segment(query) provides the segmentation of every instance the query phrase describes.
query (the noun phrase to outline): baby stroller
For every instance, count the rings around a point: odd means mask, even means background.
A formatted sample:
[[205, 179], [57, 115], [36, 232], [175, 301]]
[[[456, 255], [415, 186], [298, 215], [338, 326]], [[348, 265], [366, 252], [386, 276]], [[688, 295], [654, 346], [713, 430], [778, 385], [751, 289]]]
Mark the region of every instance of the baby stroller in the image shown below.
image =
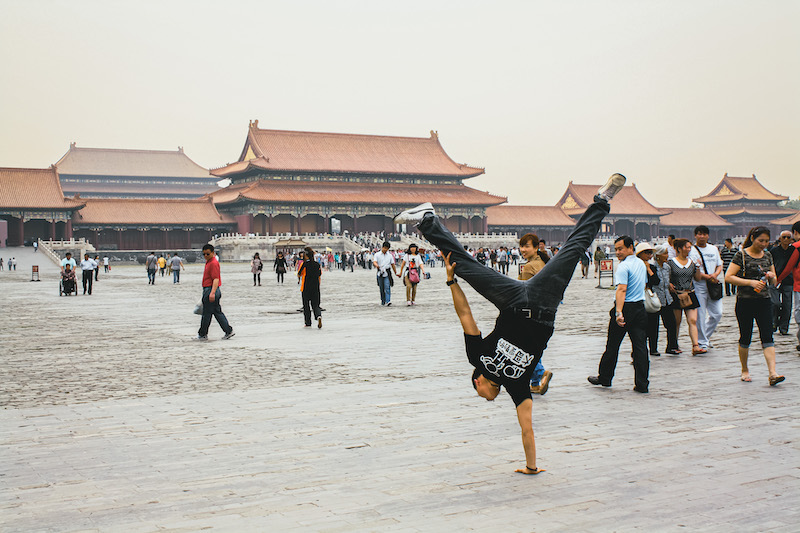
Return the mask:
[[74, 271], [70, 269], [66, 269], [66, 270], [62, 272], [59, 287], [59, 296], [64, 295], [70, 295], [74, 292], [76, 296], [78, 293], [76, 277]]

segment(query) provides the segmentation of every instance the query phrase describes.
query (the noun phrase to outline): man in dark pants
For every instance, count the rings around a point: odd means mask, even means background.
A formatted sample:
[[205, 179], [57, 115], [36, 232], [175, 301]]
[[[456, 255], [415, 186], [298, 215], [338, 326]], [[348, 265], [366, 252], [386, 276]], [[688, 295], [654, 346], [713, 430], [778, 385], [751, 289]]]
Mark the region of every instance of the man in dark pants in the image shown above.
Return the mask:
[[96, 267], [97, 269], [97, 264], [90, 258], [88, 253], [86, 253], [83, 260], [81, 261], [83, 294], [87, 294], [87, 284], [88, 286], [88, 294], [91, 295], [92, 291], [93, 278]]
[[212, 316], [216, 319], [225, 334], [221, 339], [226, 340], [234, 336], [233, 328], [229, 325], [228, 321], [221, 309], [220, 301], [221, 297], [221, 284], [220, 265], [214, 253], [214, 249], [213, 245], [207, 244], [201, 249], [206, 262], [202, 282], [203, 291], [202, 294], [202, 313], [201, 324], [196, 340], [204, 341], [208, 340], [208, 333]]
[[634, 390], [641, 393], [647, 393], [649, 389], [649, 360], [646, 347], [647, 314], [644, 305], [644, 294], [647, 277], [647, 270], [643, 261], [636, 256], [633, 239], [627, 235], [615, 240], [615, 251], [620, 263], [615, 274], [616, 289], [615, 306], [610, 312], [611, 318], [609, 323], [606, 349], [600, 361], [598, 376], [588, 376], [589, 383], [610, 387], [614, 376], [620, 346], [626, 332], [629, 336], [633, 347], [633, 361], [635, 376]]
[[[773, 305], [773, 330], [779, 330], [781, 335], [789, 335], [789, 329], [790, 319], [792, 312], [793, 278], [790, 273], [777, 287], [779, 292], [781, 301], [780, 305]], [[787, 230], [782, 231], [776, 244], [769, 250], [773, 258], [776, 273], [781, 274], [795, 250], [793, 246], [792, 233]]]
[[306, 246], [305, 253], [306, 259], [298, 270], [297, 275], [300, 280], [305, 327], [312, 327], [311, 317], [312, 309], [315, 319], [317, 320], [318, 328], [322, 328], [322, 320], [320, 304], [320, 280], [322, 273], [321, 267], [314, 259], [315, 255], [312, 248]]
[[[732, 239], [726, 238], [724, 242], [724, 247], [719, 251], [723, 262], [723, 277], [733, 258], [738, 250], [733, 247]], [[725, 296], [731, 296], [736, 294], [736, 286], [725, 282]]]
[[[531, 475], [542, 472], [536, 465], [535, 443], [532, 422], [532, 407], [530, 378], [553, 332], [556, 311], [581, 256], [594, 239], [610, 209], [608, 201], [624, 186], [625, 176], [614, 174], [584, 213], [559, 253], [534, 277], [525, 281], [513, 279], [481, 264], [470, 255], [434, 214], [432, 204], [424, 204], [395, 216], [395, 223], [419, 222], [417, 226], [427, 240], [440, 249], [446, 261], [447, 277], [455, 309], [464, 331], [468, 360], [475, 369], [472, 376], [472, 383], [479, 396], [492, 402], [504, 386], [515, 404], [526, 461], [525, 468], [517, 469], [519, 473]], [[467, 281], [476, 291], [496, 306], [500, 311], [493, 330], [487, 337], [482, 337], [463, 292], [458, 285], [455, 274]]]

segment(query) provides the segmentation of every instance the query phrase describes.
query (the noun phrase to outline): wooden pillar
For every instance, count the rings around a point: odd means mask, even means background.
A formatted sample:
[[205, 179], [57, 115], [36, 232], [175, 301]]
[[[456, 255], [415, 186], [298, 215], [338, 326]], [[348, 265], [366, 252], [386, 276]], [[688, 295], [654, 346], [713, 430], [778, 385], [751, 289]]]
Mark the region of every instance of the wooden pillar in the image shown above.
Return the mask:
[[50, 240], [52, 241], [56, 239], [56, 223], [55, 219], [50, 221]]
[[272, 235], [273, 233], [273, 216], [274, 215], [270, 214], [268, 220], [268, 235]]
[[68, 240], [73, 238], [73, 231], [72, 224], [71, 220], [67, 220], [65, 227], [65, 232], [64, 239]]
[[355, 214], [352, 216], [353, 220], [353, 233], [356, 234], [358, 233], [357, 217]]
[[237, 223], [237, 232], [240, 234], [245, 235], [252, 232], [252, 228], [253, 216], [249, 214], [243, 215], [236, 215], [235, 219]]
[[20, 217], [19, 222], [19, 227], [17, 235], [18, 241], [18, 245], [23, 247], [24, 243], [24, 217]]
[[100, 230], [96, 229], [94, 231], [94, 241], [93, 245], [96, 249], [99, 248], [99, 231]]
[[323, 217], [324, 221], [324, 229], [323, 233], [330, 233], [330, 217], [326, 215]]
[[118, 229], [117, 232], [117, 246], [118, 250], [122, 250], [123, 248], [123, 236], [124, 230], [122, 229]]
[[297, 235], [301, 235], [301, 217], [302, 216], [298, 215], [294, 218], [296, 218], [296, 233]]
[[191, 229], [187, 229], [186, 232], [186, 247], [187, 249], [191, 249]]
[[144, 250], [147, 248], [147, 244], [146, 237], [147, 231], [143, 229], [140, 229], [141, 235], [141, 249]]

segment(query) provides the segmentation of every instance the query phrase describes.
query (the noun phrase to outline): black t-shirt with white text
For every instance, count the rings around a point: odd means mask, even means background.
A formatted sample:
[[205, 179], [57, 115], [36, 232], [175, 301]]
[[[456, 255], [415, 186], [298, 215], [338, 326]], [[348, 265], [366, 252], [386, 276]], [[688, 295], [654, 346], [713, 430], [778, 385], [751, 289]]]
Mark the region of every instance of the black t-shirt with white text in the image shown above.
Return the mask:
[[531, 398], [530, 381], [533, 372], [553, 332], [553, 327], [544, 325], [529, 319], [515, 317], [511, 312], [503, 311], [497, 319], [494, 330], [486, 338], [465, 334], [466, 350], [469, 362], [490, 380], [505, 387], [517, 407], [525, 400]]

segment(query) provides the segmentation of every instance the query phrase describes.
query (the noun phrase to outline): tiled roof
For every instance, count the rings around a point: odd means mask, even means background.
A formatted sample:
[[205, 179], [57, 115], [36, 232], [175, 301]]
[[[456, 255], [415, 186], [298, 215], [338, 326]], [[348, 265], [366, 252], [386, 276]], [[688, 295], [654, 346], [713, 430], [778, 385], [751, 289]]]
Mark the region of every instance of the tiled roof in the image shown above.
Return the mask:
[[226, 214], [220, 214], [208, 198], [193, 200], [145, 199], [89, 199], [85, 201], [86, 206], [73, 216], [73, 222], [80, 225], [109, 224], [131, 225], [135, 224], [150, 225], [208, 225], [230, 224], [234, 223], [234, 219]]
[[750, 177], [729, 177], [726, 173], [718, 185], [707, 195], [693, 199], [694, 202], [703, 203], [726, 202], [745, 199], [750, 200], [762, 200], [777, 201], [788, 200], [787, 196], [776, 195], [768, 190], [756, 179], [755, 174]]
[[58, 175], [53, 167], [46, 169], [0, 168], [0, 208], [54, 209], [65, 210], [78, 209], [84, 202], [77, 199], [65, 198], [60, 185]]
[[518, 206], [500, 205], [490, 207], [486, 210], [489, 225], [496, 226], [517, 226], [550, 227], [554, 226], [563, 227], [570, 227], [575, 225], [577, 221], [565, 214], [561, 208], [557, 206]]
[[732, 225], [709, 208], [697, 209], [699, 208], [669, 208], [671, 213], [661, 216], [660, 221], [660, 226], [679, 227], [693, 227], [703, 225], [710, 227], [727, 227]]
[[124, 183], [104, 182], [87, 184], [65, 181], [61, 186], [68, 193], [72, 193], [87, 189], [92, 190], [80, 192], [82, 198], [102, 197], [147, 196], [155, 197], [162, 195], [180, 196], [187, 198], [198, 198], [208, 193], [220, 189], [213, 180], [204, 185], [194, 184], [180, 184], [166, 183], [162, 184], [142, 183], [134, 183], [128, 182]]
[[78, 147], [72, 142], [67, 153], [56, 163], [59, 173], [63, 175], [130, 176], [145, 177], [185, 177], [206, 178], [213, 181], [218, 180], [210, 175], [209, 171], [197, 164], [185, 155], [181, 147], [176, 151], [88, 148]]
[[501, 204], [508, 200], [504, 197], [496, 196], [459, 184], [442, 184], [438, 185], [418, 184], [411, 186], [405, 184], [316, 181], [272, 180], [256, 180], [258, 181], [235, 184], [208, 195], [217, 204], [226, 204], [242, 200], [249, 200], [259, 202], [309, 203], [366, 204], [384, 204], [413, 206], [425, 202], [430, 202], [436, 205], [464, 205], [487, 206]]
[[776, 219], [769, 223], [781, 226], [791, 226], [795, 223], [800, 221], [800, 211], [796, 211], [796, 212], [785, 217]]
[[737, 206], [728, 208], [726, 207], [710, 207], [717, 214], [723, 217], [744, 214], [757, 215], [761, 216], [765, 215], [776, 216], [780, 216], [785, 214], [788, 211], [779, 207], [763, 207]]
[[447, 155], [438, 140], [438, 134], [431, 132], [430, 138], [421, 138], [258, 129], [256, 121], [250, 124], [247, 141], [239, 162], [211, 171], [215, 176], [226, 177], [251, 169], [283, 171], [442, 176], [461, 178], [473, 177], [484, 173], [483, 169], [456, 163]]
[[[660, 216], [666, 212], [654, 206], [643, 197], [634, 184], [624, 187], [615, 195], [611, 202], [611, 215], [643, 215]], [[601, 185], [574, 184], [571, 180], [567, 189], [556, 205], [560, 207], [569, 215], [582, 214], [593, 201], [594, 197]]]

